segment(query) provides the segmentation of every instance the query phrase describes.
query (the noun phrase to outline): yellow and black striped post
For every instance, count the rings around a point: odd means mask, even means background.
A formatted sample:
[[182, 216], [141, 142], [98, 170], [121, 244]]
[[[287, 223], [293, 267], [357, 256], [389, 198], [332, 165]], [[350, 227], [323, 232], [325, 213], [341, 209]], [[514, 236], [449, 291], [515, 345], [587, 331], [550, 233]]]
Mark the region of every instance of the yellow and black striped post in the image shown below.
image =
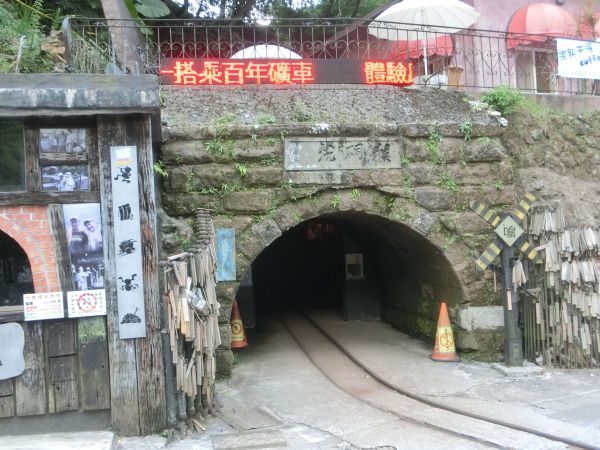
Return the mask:
[[[498, 236], [484, 251], [476, 261], [476, 270], [483, 271], [489, 267], [497, 257], [501, 254], [501, 265], [503, 269], [504, 305], [505, 339], [505, 365], [510, 366], [521, 366], [523, 362], [521, 335], [518, 325], [518, 308], [512, 306], [518, 296], [512, 282], [512, 261], [514, 257], [513, 247], [519, 249], [522, 254], [535, 263], [541, 261], [541, 256], [527, 241], [525, 232], [519, 228], [518, 223], [522, 224], [533, 203], [538, 199], [534, 194], [528, 192], [523, 197], [514, 211], [500, 215], [489, 208], [484, 204], [476, 200], [471, 202], [470, 206], [473, 211], [495, 228]], [[512, 235], [501, 236], [499, 228], [510, 229]], [[515, 239], [515, 229], [523, 234]], [[508, 216], [517, 221], [511, 220], [506, 220]]]

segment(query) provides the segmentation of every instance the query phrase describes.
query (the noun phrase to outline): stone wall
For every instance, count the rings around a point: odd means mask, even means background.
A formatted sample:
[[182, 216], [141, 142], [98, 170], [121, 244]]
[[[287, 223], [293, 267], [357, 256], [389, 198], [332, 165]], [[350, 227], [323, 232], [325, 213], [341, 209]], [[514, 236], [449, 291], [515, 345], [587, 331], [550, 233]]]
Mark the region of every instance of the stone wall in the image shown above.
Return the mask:
[[[473, 262], [492, 239], [492, 228], [469, 209], [469, 201], [476, 199], [502, 211], [515, 205], [524, 187], [516, 162], [527, 139], [540, 139], [524, 136], [521, 142], [484, 111], [474, 111], [462, 94], [435, 90], [410, 90], [387, 87], [312, 86], [299, 88], [251, 87], [230, 89], [163, 87], [163, 143], [161, 155], [169, 176], [164, 178], [162, 228], [164, 252], [175, 253], [193, 243], [193, 210], [200, 207], [213, 209], [216, 225], [236, 228], [237, 282], [218, 284], [223, 330], [227, 329], [230, 307], [243, 274], [255, 258], [282, 233], [304, 221], [323, 215], [345, 214], [353, 221], [373, 232], [373, 242], [388, 242], [374, 251], [380, 267], [415, 266], [403, 278], [392, 272], [381, 275], [386, 279], [382, 315], [385, 320], [415, 334], [429, 335], [434, 331], [437, 301], [449, 301], [459, 349], [488, 360], [502, 354], [502, 325], [497, 319], [500, 301], [493, 288], [492, 273], [478, 274]], [[284, 170], [284, 141], [296, 137], [397, 139], [402, 149], [401, 168], [352, 170]], [[221, 369], [228, 372], [231, 358], [226, 338], [221, 354]]]

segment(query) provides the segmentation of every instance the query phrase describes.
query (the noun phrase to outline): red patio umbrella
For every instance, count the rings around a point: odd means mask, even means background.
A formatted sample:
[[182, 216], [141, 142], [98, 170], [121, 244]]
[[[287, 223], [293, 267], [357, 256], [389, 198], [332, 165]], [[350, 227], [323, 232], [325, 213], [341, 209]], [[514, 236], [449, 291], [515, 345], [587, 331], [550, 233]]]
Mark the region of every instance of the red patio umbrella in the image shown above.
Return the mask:
[[432, 37], [425, 40], [395, 41], [391, 41], [389, 53], [389, 57], [401, 59], [408, 58], [418, 58], [424, 55], [426, 49], [427, 56], [439, 55], [442, 56], [451, 56], [453, 53], [453, 43], [450, 35], [439, 35], [441, 36]]
[[507, 31], [508, 31], [507, 47], [510, 49], [518, 45], [526, 45], [536, 42], [543, 42], [552, 37], [577, 37], [577, 21], [568, 11], [561, 7], [550, 3], [531, 3], [517, 10], [510, 20]]

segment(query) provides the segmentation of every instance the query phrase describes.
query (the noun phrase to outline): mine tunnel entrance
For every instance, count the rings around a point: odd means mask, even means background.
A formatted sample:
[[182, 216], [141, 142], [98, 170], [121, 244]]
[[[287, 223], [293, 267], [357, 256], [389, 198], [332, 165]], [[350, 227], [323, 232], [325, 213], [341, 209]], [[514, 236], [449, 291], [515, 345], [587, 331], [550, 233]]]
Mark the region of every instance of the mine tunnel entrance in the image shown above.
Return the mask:
[[383, 320], [412, 335], [427, 337], [434, 335], [439, 302], [444, 301], [451, 305], [460, 302], [463, 294], [457, 276], [441, 250], [416, 231], [407, 226], [379, 216], [355, 212], [342, 212], [317, 217], [301, 223], [284, 233], [260, 254], [245, 275], [238, 291], [237, 296], [245, 327], [260, 330], [261, 319], [289, 309], [311, 310], [324, 308], [337, 310], [344, 320]]

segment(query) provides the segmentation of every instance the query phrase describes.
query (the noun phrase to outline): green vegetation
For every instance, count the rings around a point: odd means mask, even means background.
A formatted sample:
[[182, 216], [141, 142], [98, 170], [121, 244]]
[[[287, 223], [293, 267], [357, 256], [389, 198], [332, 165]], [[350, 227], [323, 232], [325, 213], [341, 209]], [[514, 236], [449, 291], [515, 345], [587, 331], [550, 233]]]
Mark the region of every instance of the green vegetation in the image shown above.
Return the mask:
[[316, 116], [302, 100], [298, 99], [294, 101], [292, 108], [291, 120], [295, 122], [301, 122], [299, 123], [308, 122], [313, 122], [316, 120]]
[[452, 192], [455, 192], [459, 190], [459, 186], [454, 178], [451, 173], [446, 170], [444, 170], [437, 182], [438, 185]]
[[354, 200], [358, 199], [361, 195], [361, 193], [360, 189], [355, 188], [351, 190], [350, 197], [353, 201]]
[[473, 132], [473, 126], [471, 122], [463, 122], [459, 124], [458, 128], [460, 133], [463, 134], [465, 142], [467, 142], [471, 140], [472, 130]]
[[235, 163], [234, 165], [238, 172], [242, 178], [246, 176], [247, 172], [247, 168], [245, 164], [241, 163]]
[[500, 86], [495, 88], [481, 97], [481, 100], [489, 105], [504, 115], [515, 113], [523, 103], [524, 99], [521, 93], [517, 89], [507, 86]]
[[275, 123], [276, 119], [274, 115], [270, 114], [263, 113], [259, 115], [258, 115], [256, 119], [256, 123], [260, 125], [263, 125]]
[[[24, 38], [22, 51], [18, 65], [18, 72], [23, 73], [35, 73], [52, 72], [53, 64], [48, 54], [41, 50], [42, 43], [51, 29], [56, 29], [60, 23], [60, 11], [57, 10], [54, 17], [47, 16], [42, 10], [43, 2], [40, 0], [36, 0], [30, 5], [18, 2], [0, 2], [0, 73], [14, 73], [17, 68], [17, 62], [21, 37]], [[41, 20], [51, 18], [50, 25], [43, 26]]]
[[338, 194], [334, 194], [331, 201], [331, 205], [332, 207], [337, 209], [340, 204], [341, 200], [341, 196]]
[[501, 181], [497, 181], [495, 184], [495, 189], [499, 191], [503, 191], [506, 187], [505, 184]]
[[163, 160], [158, 160], [158, 161], [154, 163], [153, 168], [155, 172], [159, 175], [164, 178], [167, 178], [169, 175], [167, 168]]
[[426, 144], [426, 148], [431, 158], [432, 165], [441, 165], [444, 161], [439, 148], [442, 138], [441, 136], [436, 130], [432, 129], [429, 132], [429, 136]]

